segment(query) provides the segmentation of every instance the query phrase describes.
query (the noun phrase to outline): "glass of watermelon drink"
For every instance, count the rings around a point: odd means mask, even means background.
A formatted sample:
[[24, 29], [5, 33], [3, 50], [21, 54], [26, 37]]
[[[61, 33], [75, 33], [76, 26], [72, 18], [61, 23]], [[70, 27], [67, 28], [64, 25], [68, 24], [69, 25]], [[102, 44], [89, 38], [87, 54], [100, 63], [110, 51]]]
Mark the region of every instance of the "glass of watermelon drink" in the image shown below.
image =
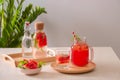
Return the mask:
[[69, 57], [70, 53], [70, 50], [59, 49], [55, 51], [56, 53], [56, 63], [60, 64], [69, 63], [69, 61], [70, 55]]

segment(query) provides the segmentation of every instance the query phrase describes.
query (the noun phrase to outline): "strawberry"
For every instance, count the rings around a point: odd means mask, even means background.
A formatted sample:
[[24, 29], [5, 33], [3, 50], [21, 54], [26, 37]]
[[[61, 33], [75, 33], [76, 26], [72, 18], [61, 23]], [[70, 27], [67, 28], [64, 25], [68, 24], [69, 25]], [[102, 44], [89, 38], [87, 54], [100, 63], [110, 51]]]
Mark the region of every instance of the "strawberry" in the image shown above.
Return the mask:
[[29, 60], [27, 64], [25, 64], [25, 67], [31, 69], [36, 69], [38, 65], [36, 61], [32, 60]]
[[37, 65], [33, 63], [29, 63], [25, 64], [25, 67], [31, 69], [36, 69], [37, 67]]
[[29, 60], [29, 63], [34, 63], [32, 64], [38, 65], [38, 63], [37, 62], [33, 60]]
[[24, 59], [24, 60], [19, 61], [18, 65], [17, 66], [17, 67], [25, 69], [34, 69], [39, 68], [43, 65], [39, 62], [37, 63], [36, 61], [31, 59], [29, 60]]

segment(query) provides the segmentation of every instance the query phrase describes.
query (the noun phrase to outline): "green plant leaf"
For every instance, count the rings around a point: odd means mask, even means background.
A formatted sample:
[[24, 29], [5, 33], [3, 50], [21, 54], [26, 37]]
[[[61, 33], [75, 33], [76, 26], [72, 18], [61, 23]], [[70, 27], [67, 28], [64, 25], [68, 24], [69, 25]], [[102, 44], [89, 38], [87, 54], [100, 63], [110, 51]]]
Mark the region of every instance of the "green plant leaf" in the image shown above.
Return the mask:
[[47, 13], [45, 10], [45, 8], [41, 8], [37, 6], [34, 8], [33, 8], [30, 14], [30, 15], [27, 20], [31, 22], [30, 23], [34, 21], [38, 16], [39, 15], [41, 15], [43, 13]]
[[17, 67], [22, 68], [23, 68], [23, 64], [24, 65], [28, 62], [24, 60], [21, 60], [21, 62], [20, 60], [17, 66]]
[[[45, 8], [41, 8], [40, 6], [35, 6], [34, 8], [32, 4], [28, 4], [23, 10], [23, 4], [25, 0], [2, 0], [3, 2], [2, 1], [2, 6], [3, 6], [0, 11], [0, 15], [2, 16], [2, 37], [0, 39], [0, 47], [21, 47], [22, 36], [24, 35], [24, 27], [25, 21], [29, 21], [31, 23], [40, 15], [43, 13], [46, 13]], [[15, 1], [18, 4], [16, 5], [15, 6]], [[1, 6], [1, 1], [0, 4]]]
[[38, 64], [38, 68], [43, 67], [41, 66], [46, 64], [43, 62], [39, 62]]

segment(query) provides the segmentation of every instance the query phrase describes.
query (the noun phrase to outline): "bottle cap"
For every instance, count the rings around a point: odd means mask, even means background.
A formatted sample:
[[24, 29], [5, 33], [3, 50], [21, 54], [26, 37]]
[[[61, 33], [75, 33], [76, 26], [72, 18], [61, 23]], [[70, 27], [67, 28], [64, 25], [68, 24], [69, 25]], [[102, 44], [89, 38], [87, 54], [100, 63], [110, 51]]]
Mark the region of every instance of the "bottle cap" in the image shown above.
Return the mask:
[[30, 22], [26, 21], [25, 24], [27, 26], [29, 26]]
[[43, 30], [44, 28], [44, 23], [42, 22], [36, 22], [35, 25], [35, 29], [38, 30]]
[[30, 29], [29, 25], [30, 27], [30, 22], [26, 21], [24, 27], [24, 29], [25, 31]]

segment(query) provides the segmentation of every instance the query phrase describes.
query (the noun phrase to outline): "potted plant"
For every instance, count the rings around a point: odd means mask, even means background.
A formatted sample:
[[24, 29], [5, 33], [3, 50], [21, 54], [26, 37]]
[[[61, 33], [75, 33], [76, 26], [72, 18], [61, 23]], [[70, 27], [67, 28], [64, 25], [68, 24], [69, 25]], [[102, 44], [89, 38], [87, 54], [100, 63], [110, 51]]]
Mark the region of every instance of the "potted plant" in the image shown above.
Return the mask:
[[[31, 4], [27, 5], [23, 10], [23, 2], [26, 0], [0, 0], [0, 4], [2, 4], [2, 7], [0, 11], [1, 14], [0, 15], [2, 19], [1, 23], [2, 25], [2, 32], [1, 30], [2, 35], [0, 39], [0, 47], [12, 47], [10, 48], [15, 47], [20, 47], [21, 45], [21, 39], [24, 33], [24, 25], [25, 21], [29, 21], [31, 23], [40, 15], [43, 13], [46, 13], [45, 8], [43, 8], [39, 6], [32, 7], [34, 6]], [[16, 3], [18, 4], [15, 4]]]
[[1, 36], [1, 19], [2, 15], [1, 17], [2, 9], [2, 4], [3, 0], [0, 0], [0, 38]]

